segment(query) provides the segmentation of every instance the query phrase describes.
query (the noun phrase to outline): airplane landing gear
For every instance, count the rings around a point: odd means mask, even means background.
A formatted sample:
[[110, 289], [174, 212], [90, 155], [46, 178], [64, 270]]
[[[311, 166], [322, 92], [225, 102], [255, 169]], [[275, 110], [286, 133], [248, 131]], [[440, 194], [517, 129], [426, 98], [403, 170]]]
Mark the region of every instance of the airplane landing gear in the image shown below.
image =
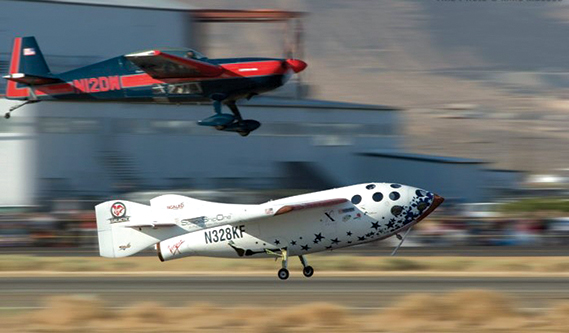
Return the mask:
[[278, 272], [278, 276], [281, 280], [285, 280], [288, 279], [289, 275], [289, 272], [287, 268], [288, 264], [288, 253], [286, 249], [282, 249], [281, 251], [282, 263], [282, 267]]
[[37, 100], [26, 100], [26, 101], [22, 103], [17, 105], [10, 108], [8, 112], [5, 113], [4, 118], [6, 119], [10, 119], [11, 115], [11, 112], [25, 105], [40, 102]]
[[398, 234], [396, 234], [397, 239], [401, 240], [400, 241], [400, 242], [396, 247], [391, 254], [391, 256], [395, 256], [395, 255], [399, 249], [402, 245], [407, 236], [411, 230], [413, 226], [409, 226], [411, 227], [407, 228], [403, 236], [401, 236]]
[[278, 276], [281, 280], [285, 280], [288, 279], [289, 275], [289, 271], [285, 268], [281, 268], [278, 272]]
[[303, 272], [304, 276], [308, 278], [312, 276], [314, 274], [314, 270], [312, 266], [308, 265], [308, 263], [306, 259], [303, 255], [300, 255], [299, 258], [303, 266]]
[[214, 103], [215, 115], [199, 121], [198, 124], [204, 126], [211, 126], [218, 130], [224, 131], [235, 132], [242, 136], [248, 136], [253, 131], [261, 126], [260, 122], [250, 119], [243, 119], [234, 101], [227, 102], [226, 105], [229, 107], [233, 114], [224, 114], [221, 110], [222, 107], [221, 100], [215, 100]]
[[308, 278], [312, 276], [314, 272], [314, 269], [310, 266], [308, 266], [303, 268], [303, 272], [304, 276]]

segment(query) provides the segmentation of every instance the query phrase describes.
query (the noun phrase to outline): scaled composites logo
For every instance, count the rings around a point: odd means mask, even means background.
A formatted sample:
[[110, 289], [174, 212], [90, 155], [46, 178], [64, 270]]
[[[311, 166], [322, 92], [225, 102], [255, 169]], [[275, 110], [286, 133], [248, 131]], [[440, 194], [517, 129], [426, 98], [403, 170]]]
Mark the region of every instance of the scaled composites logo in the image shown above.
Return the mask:
[[125, 251], [131, 247], [131, 243], [129, 241], [129, 243], [125, 245], [121, 245], [119, 246], [119, 250]]
[[168, 205], [166, 208], [170, 210], [176, 210], [183, 209], [184, 207], [184, 203], [183, 202], [176, 205]]
[[112, 217], [108, 219], [111, 223], [115, 223], [126, 222], [130, 220], [130, 216], [126, 216], [126, 212], [127, 212], [125, 204], [121, 202], [116, 202], [111, 205], [111, 206], [110, 210]]

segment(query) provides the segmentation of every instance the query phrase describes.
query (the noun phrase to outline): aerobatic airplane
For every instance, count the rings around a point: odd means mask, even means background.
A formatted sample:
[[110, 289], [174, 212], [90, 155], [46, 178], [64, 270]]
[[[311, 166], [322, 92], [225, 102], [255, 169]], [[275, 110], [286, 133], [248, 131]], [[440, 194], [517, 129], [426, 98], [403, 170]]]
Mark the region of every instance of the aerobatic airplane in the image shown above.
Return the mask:
[[[98, 101], [125, 101], [171, 103], [213, 101], [215, 114], [198, 122], [199, 125], [214, 127], [219, 130], [237, 132], [244, 137], [261, 125], [257, 120], [243, 119], [236, 105], [236, 101], [243, 98], [249, 99], [254, 96], [280, 87], [295, 73], [303, 71], [308, 64], [299, 59], [253, 58], [209, 59], [198, 52], [189, 48], [177, 49], [155, 49], [123, 55], [94, 64], [58, 74], [51, 73], [34, 37], [15, 37], [8, 75], [3, 77], [8, 80], [5, 98], [25, 101], [6, 112], [5, 118], [10, 118], [10, 112], [26, 104], [47, 100]], [[222, 103], [231, 110], [232, 114], [222, 113]]]
[[290, 197], [255, 205], [227, 204], [204, 201], [178, 195], [163, 195], [150, 200], [150, 206], [122, 200], [111, 200], [95, 206], [100, 256], [114, 258], [129, 256], [154, 245], [159, 259], [163, 261], [192, 256], [243, 258], [274, 257], [282, 259], [282, 267], [278, 272], [278, 277], [283, 280], [289, 277], [287, 266], [289, 256], [298, 256], [303, 266], [303, 274], [307, 277], [313, 276], [314, 270], [308, 263], [304, 255], [323, 251], [336, 249], [384, 239], [394, 235], [401, 241], [392, 254], [396, 253], [414, 224], [418, 223], [438, 207], [445, 200], [436, 194], [417, 188], [398, 184], [380, 183], [356, 185]]

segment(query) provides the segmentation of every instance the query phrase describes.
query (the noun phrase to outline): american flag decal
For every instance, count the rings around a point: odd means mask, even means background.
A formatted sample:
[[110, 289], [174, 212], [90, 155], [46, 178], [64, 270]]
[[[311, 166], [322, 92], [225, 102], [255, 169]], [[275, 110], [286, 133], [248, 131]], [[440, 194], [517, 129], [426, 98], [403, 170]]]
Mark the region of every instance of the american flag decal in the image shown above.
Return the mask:
[[26, 56], [32, 56], [36, 54], [35, 49], [33, 48], [24, 48], [23, 51], [23, 55]]

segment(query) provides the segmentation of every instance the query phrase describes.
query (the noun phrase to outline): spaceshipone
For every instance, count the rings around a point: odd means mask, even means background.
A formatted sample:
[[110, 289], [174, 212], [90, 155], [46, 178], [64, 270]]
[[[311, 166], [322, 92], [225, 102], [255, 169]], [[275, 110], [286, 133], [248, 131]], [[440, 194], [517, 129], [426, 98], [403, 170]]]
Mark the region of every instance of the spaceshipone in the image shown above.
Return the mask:
[[189, 256], [201, 256], [235, 258], [273, 257], [282, 260], [282, 266], [278, 272], [278, 278], [285, 280], [290, 276], [287, 267], [289, 257], [298, 256], [303, 266], [303, 273], [307, 278], [313, 275], [314, 269], [309, 265], [305, 256], [312, 253], [342, 248], [384, 239], [395, 235], [401, 241], [392, 254], [399, 248], [412, 227], [430, 214], [444, 201], [442, 197], [426, 190], [394, 183], [368, 183], [294, 196], [267, 202], [258, 205], [228, 204], [205, 201], [178, 195], [163, 195], [150, 200], [150, 206], [123, 200], [112, 200], [96, 205], [96, 215], [100, 256], [112, 258], [127, 257], [154, 245], [159, 260], [164, 261], [178, 259]]

